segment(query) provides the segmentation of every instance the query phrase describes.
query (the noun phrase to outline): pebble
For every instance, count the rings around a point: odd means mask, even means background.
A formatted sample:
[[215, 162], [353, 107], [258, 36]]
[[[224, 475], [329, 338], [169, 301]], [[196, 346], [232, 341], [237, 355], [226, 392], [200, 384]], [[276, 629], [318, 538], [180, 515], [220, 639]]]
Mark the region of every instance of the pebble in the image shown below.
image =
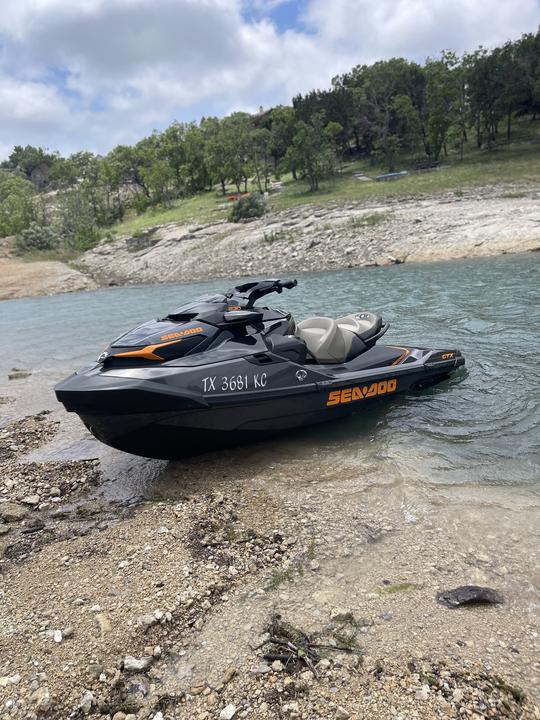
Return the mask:
[[25, 505], [33, 506], [38, 505], [40, 501], [40, 497], [36, 494], [37, 495], [30, 495], [25, 497], [21, 499], [21, 503]]
[[425, 684], [420, 687], [416, 689], [415, 695], [415, 699], [424, 701], [428, 699], [430, 693], [430, 689], [428, 685]]
[[62, 631], [60, 630], [55, 630], [53, 636], [53, 638], [54, 642], [59, 643], [61, 643], [63, 638]]
[[333, 622], [341, 622], [345, 623], [348, 622], [352, 622], [354, 619], [353, 613], [349, 610], [345, 609], [341, 607], [336, 607], [331, 610], [330, 615], [330, 620]]
[[232, 720], [235, 716], [237, 712], [237, 709], [235, 705], [231, 703], [222, 709], [219, 716], [220, 720]]
[[43, 686], [38, 688], [34, 691], [30, 697], [30, 701], [34, 704], [37, 713], [47, 713], [52, 705], [51, 697], [47, 686]]
[[95, 615], [95, 619], [99, 627], [101, 636], [102, 638], [111, 632], [112, 628], [110, 621], [106, 614], [102, 613], [98, 613]]
[[144, 656], [141, 658], [136, 658], [127, 654], [124, 659], [123, 663], [125, 672], [142, 672], [146, 670], [152, 665], [153, 659], [151, 656]]
[[274, 660], [271, 665], [271, 669], [275, 672], [281, 672], [286, 668], [280, 660]]
[[348, 720], [349, 717], [350, 719], [350, 714], [346, 709], [341, 706], [338, 706], [336, 713], [336, 720]]
[[86, 691], [82, 697], [79, 703], [79, 707], [84, 714], [89, 714], [94, 704], [94, 697], [92, 692]]

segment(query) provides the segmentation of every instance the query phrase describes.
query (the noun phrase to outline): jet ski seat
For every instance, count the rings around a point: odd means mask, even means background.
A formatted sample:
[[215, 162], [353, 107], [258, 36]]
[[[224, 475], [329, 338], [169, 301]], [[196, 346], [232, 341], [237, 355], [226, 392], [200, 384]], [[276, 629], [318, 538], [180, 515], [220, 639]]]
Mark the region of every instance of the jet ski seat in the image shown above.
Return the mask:
[[305, 341], [308, 350], [315, 360], [320, 363], [341, 363], [349, 361], [363, 352], [370, 346], [370, 339], [379, 332], [382, 326], [382, 318], [372, 313], [362, 312], [341, 317], [336, 320], [327, 317], [317, 316], [305, 320], [297, 324], [296, 335]]

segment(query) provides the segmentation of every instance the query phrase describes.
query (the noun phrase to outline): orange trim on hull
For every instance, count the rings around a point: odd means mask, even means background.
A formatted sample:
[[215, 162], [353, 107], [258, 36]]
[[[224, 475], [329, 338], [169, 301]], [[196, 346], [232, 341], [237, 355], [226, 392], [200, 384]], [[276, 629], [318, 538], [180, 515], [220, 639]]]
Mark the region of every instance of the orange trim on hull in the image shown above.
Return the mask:
[[151, 345], [145, 347], [139, 350], [115, 354], [113, 357], [134, 358], [140, 358], [152, 360], [162, 361], [164, 358], [154, 353], [156, 349], [181, 342], [181, 340], [173, 340], [173, 341]]
[[411, 353], [411, 349], [399, 346], [390, 346], [396, 348], [394, 349], [399, 349], [404, 351], [402, 355], [395, 360], [392, 364], [393, 365], [401, 364]]

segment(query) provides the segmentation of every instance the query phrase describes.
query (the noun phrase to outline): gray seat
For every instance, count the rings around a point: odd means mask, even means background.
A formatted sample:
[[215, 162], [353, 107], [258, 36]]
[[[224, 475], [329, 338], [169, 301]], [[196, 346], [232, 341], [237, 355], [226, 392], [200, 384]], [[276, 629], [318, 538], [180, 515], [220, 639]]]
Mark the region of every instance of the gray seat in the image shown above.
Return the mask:
[[336, 320], [340, 328], [348, 330], [352, 332], [357, 336], [366, 342], [382, 328], [382, 317], [374, 313], [364, 311], [344, 316]]
[[304, 320], [297, 325], [296, 335], [304, 340], [308, 350], [315, 360], [320, 363], [342, 363], [355, 357], [367, 349], [369, 338], [376, 334], [382, 325], [382, 319], [377, 315], [370, 313], [358, 313], [345, 316], [335, 320], [327, 317], [317, 316]]

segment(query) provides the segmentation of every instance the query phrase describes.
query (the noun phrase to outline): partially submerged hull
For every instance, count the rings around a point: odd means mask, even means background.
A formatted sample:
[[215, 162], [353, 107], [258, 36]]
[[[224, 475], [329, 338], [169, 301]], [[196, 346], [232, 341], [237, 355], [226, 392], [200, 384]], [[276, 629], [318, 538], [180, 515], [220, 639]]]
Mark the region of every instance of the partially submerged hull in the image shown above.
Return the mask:
[[98, 365], [71, 376], [56, 387], [56, 395], [69, 411], [76, 412], [94, 435], [101, 441], [120, 450], [147, 457], [174, 459], [258, 440], [277, 434], [340, 418], [363, 410], [375, 400], [388, 399], [399, 393], [435, 384], [447, 377], [465, 362], [458, 350], [437, 350], [377, 345], [348, 363], [337, 365], [301, 364], [273, 354], [251, 354], [218, 362], [205, 361], [204, 354], [167, 363], [158, 367], [108, 368]]

